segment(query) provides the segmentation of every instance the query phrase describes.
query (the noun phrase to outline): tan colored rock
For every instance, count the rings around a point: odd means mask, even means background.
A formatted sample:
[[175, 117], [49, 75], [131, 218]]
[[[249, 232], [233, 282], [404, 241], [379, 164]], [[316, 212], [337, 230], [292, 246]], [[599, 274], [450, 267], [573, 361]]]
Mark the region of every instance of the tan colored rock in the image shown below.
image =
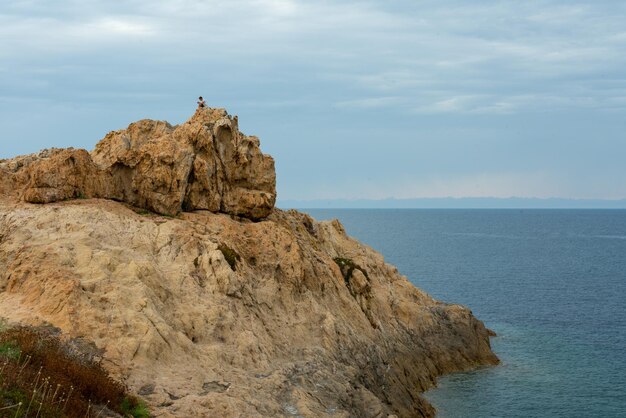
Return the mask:
[[370, 290], [369, 281], [366, 277], [361, 271], [357, 269], [353, 273], [350, 279], [350, 288], [354, 294], [359, 295], [369, 293]]
[[[220, 417], [265, 416], [345, 417], [432, 417], [434, 410], [420, 395], [442, 374], [499, 362], [489, 347], [489, 331], [465, 307], [440, 303], [415, 287], [376, 252], [347, 236], [339, 221], [317, 222], [301, 212], [274, 210], [275, 180], [273, 160], [260, 152], [258, 139], [240, 134], [236, 121], [222, 109], [199, 109], [191, 119], [176, 128], [164, 122], [144, 120], [107, 135], [90, 155], [85, 150], [53, 149], [0, 162], [0, 315], [14, 322], [30, 324], [48, 323], [60, 328], [68, 338], [81, 337], [94, 343], [104, 354], [104, 367], [146, 399], [156, 417]], [[189, 209], [175, 219], [136, 209], [141, 207], [167, 215]]]
[[6, 194], [11, 191], [30, 203], [48, 203], [78, 197], [93, 197], [113, 199], [163, 214], [175, 215], [182, 211], [207, 210], [258, 219], [268, 216], [274, 205], [276, 196], [274, 162], [272, 158], [261, 153], [258, 138], [246, 136], [239, 131], [237, 121], [223, 109], [201, 108], [184, 124], [174, 127], [163, 121], [144, 120], [133, 123], [126, 129], [109, 133], [96, 147], [90, 156], [85, 150], [56, 150], [6, 161], [0, 165], [4, 177], [0, 185], [0, 191]]
[[[464, 307], [439, 303], [409, 283], [375, 251], [349, 238], [337, 221], [319, 223], [298, 212], [274, 210], [264, 222], [251, 222], [208, 212], [183, 213], [179, 219], [137, 213], [120, 203], [96, 199], [76, 200], [45, 205], [31, 205], [0, 197], [0, 315], [13, 321], [34, 324], [47, 322], [62, 329], [70, 337], [85, 337], [104, 350], [104, 366], [145, 397], [156, 417], [271, 416], [298, 415], [310, 417], [341, 416], [433, 416], [433, 409], [419, 394], [433, 385], [438, 375], [498, 362], [489, 347], [488, 330]], [[352, 260], [363, 269], [346, 282], [335, 260], [338, 256]], [[232, 268], [218, 247], [226, 245], [239, 255]], [[367, 294], [367, 305], [358, 299]]]
[[103, 173], [96, 167], [87, 151], [83, 150], [75, 150], [71, 148], [52, 152], [49, 157], [42, 160], [38, 163], [31, 166], [30, 179], [23, 196], [26, 201], [33, 203], [47, 203], [89, 196], [97, 196], [105, 183]]

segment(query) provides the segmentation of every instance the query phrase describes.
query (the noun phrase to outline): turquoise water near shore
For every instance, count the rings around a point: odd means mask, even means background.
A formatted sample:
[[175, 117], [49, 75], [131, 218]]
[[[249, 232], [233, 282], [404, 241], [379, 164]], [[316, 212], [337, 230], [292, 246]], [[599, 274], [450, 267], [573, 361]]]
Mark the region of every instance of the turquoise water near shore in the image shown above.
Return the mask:
[[437, 388], [424, 394], [435, 405], [441, 418], [479, 417], [626, 417], [626, 210], [424, 210], [304, 209], [318, 220], [337, 218], [344, 224], [348, 233], [380, 252], [418, 287], [440, 300], [466, 305], [499, 336], [492, 339], [492, 347], [502, 361], [501, 366], [442, 377]]

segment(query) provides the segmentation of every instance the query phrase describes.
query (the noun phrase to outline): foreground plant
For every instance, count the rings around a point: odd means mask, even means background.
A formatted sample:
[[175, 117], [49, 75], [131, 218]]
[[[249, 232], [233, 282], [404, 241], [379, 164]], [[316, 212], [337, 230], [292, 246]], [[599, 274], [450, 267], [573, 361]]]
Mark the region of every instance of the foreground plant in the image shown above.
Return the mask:
[[48, 328], [37, 328], [18, 326], [10, 328], [4, 327], [0, 328], [0, 417], [71, 417], [102, 417], [114, 412], [127, 416], [142, 418], [150, 416], [145, 404], [130, 394], [125, 386], [111, 377], [101, 365], [96, 354], [77, 350], [76, 346], [63, 341], [59, 338], [58, 334]]

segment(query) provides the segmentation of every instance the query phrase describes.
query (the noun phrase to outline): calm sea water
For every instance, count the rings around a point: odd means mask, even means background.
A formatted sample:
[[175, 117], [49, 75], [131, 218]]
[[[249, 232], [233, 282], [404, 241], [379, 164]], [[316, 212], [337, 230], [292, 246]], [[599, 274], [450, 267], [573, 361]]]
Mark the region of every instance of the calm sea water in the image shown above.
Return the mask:
[[439, 299], [469, 306], [477, 317], [498, 334], [492, 341], [492, 347], [502, 361], [501, 366], [442, 377], [437, 388], [425, 395], [436, 407], [441, 418], [472, 417], [626, 417], [626, 210], [306, 210], [317, 220], [339, 218], [349, 234], [368, 244], [381, 253], [417, 286]]

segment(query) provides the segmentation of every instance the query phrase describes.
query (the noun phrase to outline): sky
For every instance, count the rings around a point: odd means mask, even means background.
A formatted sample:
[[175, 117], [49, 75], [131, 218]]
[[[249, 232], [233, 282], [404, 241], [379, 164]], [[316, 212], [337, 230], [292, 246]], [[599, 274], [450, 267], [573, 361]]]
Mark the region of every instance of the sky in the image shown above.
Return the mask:
[[110, 1], [88, 0], [14, 0], [0, 4], [0, 159], [35, 152], [42, 148], [70, 146], [91, 149], [109, 131], [123, 128], [139, 118], [163, 119], [175, 124], [185, 121], [195, 110], [197, 96], [202, 95], [211, 107], [224, 107], [238, 118], [243, 133], [260, 136], [262, 150], [276, 158], [278, 199], [356, 199], [464, 197], [519, 197], [587, 199], [626, 199], [626, 1], [434, 1], [406, 0], [368, 1], [232, 0]]

